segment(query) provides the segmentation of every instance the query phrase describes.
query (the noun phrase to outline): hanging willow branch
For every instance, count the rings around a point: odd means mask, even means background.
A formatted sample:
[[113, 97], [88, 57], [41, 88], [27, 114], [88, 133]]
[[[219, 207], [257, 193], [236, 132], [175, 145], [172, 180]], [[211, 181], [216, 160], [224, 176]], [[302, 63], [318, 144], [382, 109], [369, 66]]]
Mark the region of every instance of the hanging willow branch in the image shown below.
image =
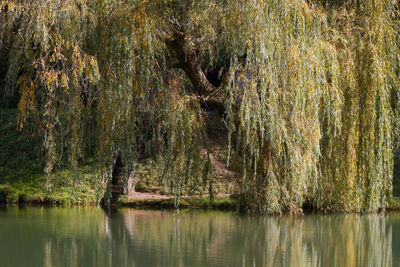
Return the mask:
[[[260, 213], [301, 212], [304, 202], [321, 210], [376, 211], [385, 208], [392, 189], [393, 151], [399, 82], [398, 18], [396, 1], [375, 0], [355, 1], [284, 0], [234, 1], [204, 0], [195, 1], [157, 0], [81, 0], [73, 1], [51, 0], [26, 1], [4, 0], [0, 3], [0, 56], [5, 61], [0, 63], [0, 73], [6, 82], [2, 96], [19, 98], [20, 126], [34, 125], [43, 138], [47, 154], [46, 172], [50, 173], [67, 159], [74, 168], [87, 157], [96, 157], [103, 177], [111, 177], [112, 160], [120, 156], [130, 174], [136, 162], [151, 156], [165, 165], [163, 178], [177, 198], [186, 189], [193, 190], [201, 186], [209, 166], [207, 140], [205, 103], [225, 120], [228, 130], [228, 150], [234, 152], [241, 174], [236, 188], [242, 208], [247, 211]], [[220, 72], [217, 83], [212, 83], [205, 70]], [[97, 148], [88, 153], [87, 146]]]

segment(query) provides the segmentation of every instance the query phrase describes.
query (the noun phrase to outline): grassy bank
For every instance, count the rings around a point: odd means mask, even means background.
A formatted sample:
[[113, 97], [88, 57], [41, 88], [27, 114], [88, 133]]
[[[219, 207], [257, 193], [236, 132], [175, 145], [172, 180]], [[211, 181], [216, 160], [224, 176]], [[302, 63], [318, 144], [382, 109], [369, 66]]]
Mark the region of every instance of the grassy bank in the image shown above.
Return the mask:
[[[2, 108], [0, 111], [0, 202], [5, 203], [39, 203], [68, 205], [75, 204], [91, 204], [98, 203], [102, 196], [102, 187], [98, 184], [95, 174], [94, 166], [89, 162], [85, 165], [80, 167], [75, 173], [79, 176], [79, 182], [74, 185], [71, 170], [61, 168], [50, 177], [46, 177], [43, 171], [44, 168], [43, 153], [41, 141], [37, 138], [27, 129], [21, 131], [17, 130], [17, 109], [6, 109]], [[52, 183], [52, 187], [46, 190], [44, 185], [47, 179], [51, 179]]]
[[[17, 110], [0, 108], [0, 203], [16, 203], [63, 205], [89, 205], [98, 204], [104, 195], [104, 186], [97, 175], [96, 167], [92, 162], [88, 162], [73, 173], [70, 169], [63, 167], [50, 176], [52, 187], [46, 191], [45, 186], [47, 177], [44, 173], [44, 154], [41, 141], [26, 129], [22, 131], [17, 130]], [[135, 187], [137, 191], [152, 193], [156, 195], [163, 195], [168, 194], [168, 189], [156, 178], [162, 171], [154, 161], [149, 160], [139, 165]], [[208, 197], [181, 198], [180, 207], [185, 208], [196, 208], [234, 210], [234, 200], [229, 197], [215, 197], [212, 204]], [[126, 196], [122, 196], [116, 205], [123, 206], [147, 208], [174, 208], [174, 199], [130, 199]], [[213, 185], [217, 192], [226, 192], [232, 185], [225, 182], [217, 182]], [[73, 174], [78, 175], [78, 181], [74, 186]], [[194, 193], [207, 193], [207, 187], [201, 192]]]
[[[78, 182], [74, 184], [72, 171], [67, 168], [61, 168], [50, 177], [52, 186], [49, 190], [45, 189], [46, 176], [43, 171], [44, 167], [43, 153], [41, 141], [36, 138], [27, 130], [17, 131], [17, 110], [0, 108], [0, 203], [17, 203], [63, 205], [94, 205], [99, 203], [104, 194], [104, 187], [96, 173], [96, 167], [90, 160], [73, 173], [79, 176]], [[169, 208], [174, 208], [174, 198], [157, 198], [157, 195], [163, 195], [168, 194], [168, 189], [156, 179], [162, 171], [154, 161], [149, 160], [141, 164], [137, 170], [137, 178], [135, 185], [137, 191], [151, 193], [156, 196], [151, 199], [133, 199], [123, 195], [115, 205], [127, 207], [150, 208], [158, 209]], [[235, 199], [229, 196], [217, 196], [212, 203], [209, 197], [188, 197], [180, 199], [180, 208], [231, 210], [237, 210]], [[214, 190], [228, 194], [232, 191], [232, 183], [221, 172], [214, 172], [215, 178]], [[400, 197], [394, 197], [389, 200], [388, 211], [400, 211]], [[224, 151], [214, 151], [214, 155], [220, 162], [224, 161]], [[195, 192], [202, 194], [207, 193], [207, 187], [201, 192]], [[214, 125], [211, 129], [216, 128]]]
[[388, 206], [387, 210], [390, 211], [400, 211], [400, 197], [396, 196], [397, 197], [392, 197], [388, 202]]
[[[179, 204], [179, 208], [184, 209], [203, 209], [226, 210], [236, 210], [237, 206], [235, 200], [230, 196], [218, 196], [211, 202], [209, 197], [196, 197], [184, 198], [180, 200]], [[164, 199], [138, 199], [132, 200], [125, 197], [121, 197], [116, 205], [118, 206], [129, 207], [145, 208], [156, 209], [170, 209], [174, 208], [174, 198]]]

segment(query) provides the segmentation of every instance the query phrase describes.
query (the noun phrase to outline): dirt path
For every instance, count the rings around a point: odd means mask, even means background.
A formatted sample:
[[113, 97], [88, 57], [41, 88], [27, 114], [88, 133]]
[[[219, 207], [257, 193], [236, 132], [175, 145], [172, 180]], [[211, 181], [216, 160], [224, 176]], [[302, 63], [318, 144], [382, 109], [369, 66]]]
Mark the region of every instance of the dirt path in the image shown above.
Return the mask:
[[[140, 200], [159, 199], [172, 199], [173, 197], [173, 195], [164, 195], [152, 193], [142, 192], [132, 192], [127, 196], [132, 200]], [[210, 195], [206, 194], [202, 194], [204, 195], [195, 195], [191, 196], [187, 195], [182, 196], [182, 198], [188, 198], [203, 197], [207, 197]], [[226, 193], [217, 193], [216, 196], [225, 197], [230, 195]]]
[[169, 199], [174, 197], [171, 195], [163, 195], [151, 193], [143, 192], [132, 192], [128, 195], [130, 199], [136, 200], [140, 200], [157, 199]]

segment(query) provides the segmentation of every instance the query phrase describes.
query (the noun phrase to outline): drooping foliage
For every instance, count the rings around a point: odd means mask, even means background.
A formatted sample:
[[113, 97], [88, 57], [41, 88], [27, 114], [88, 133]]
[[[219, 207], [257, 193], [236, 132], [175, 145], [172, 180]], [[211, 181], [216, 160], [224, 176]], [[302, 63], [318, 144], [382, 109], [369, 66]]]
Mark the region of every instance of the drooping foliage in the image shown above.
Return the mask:
[[[397, 8], [395, 1], [369, 0], [361, 4], [357, 1], [257, 0], [253, 1], [203, 0], [199, 1], [153, 0], [78, 0], [72, 1], [50, 0], [28, 1], [4, 0], [0, 3], [0, 56], [5, 59], [7, 71], [2, 95], [9, 97], [19, 96], [19, 128], [34, 124], [36, 133], [42, 136], [47, 153], [46, 173], [50, 173], [67, 159], [74, 169], [85, 157], [96, 156], [102, 175], [109, 181], [113, 159], [120, 156], [126, 164], [125, 175], [129, 175], [138, 161], [147, 156], [155, 157], [165, 164], [164, 177], [177, 198], [185, 188], [196, 188], [209, 178], [210, 160], [208, 138], [205, 130], [206, 106], [218, 111], [228, 127], [229, 152], [240, 158], [241, 174], [237, 181], [242, 207], [251, 212], [276, 213], [287, 211], [299, 212], [305, 200], [318, 209], [333, 209], [349, 211], [374, 211], [385, 208], [387, 196], [391, 194], [393, 155], [398, 77], [398, 39]], [[213, 69], [218, 71], [217, 83], [210, 81], [205, 74]]]
[[313, 8], [301, 1], [267, 2], [267, 7], [255, 9], [262, 13], [253, 17], [261, 19], [255, 25], [266, 25], [264, 31], [249, 37], [254, 55], [248, 56], [249, 62], [243, 72], [252, 74], [244, 80], [248, 85], [243, 94], [237, 115], [241, 149], [246, 151], [243, 158], [248, 171], [243, 182], [244, 202], [250, 209], [265, 212], [281, 212], [282, 208], [297, 210], [306, 196], [313, 205], [322, 208], [331, 208], [345, 210], [377, 210], [385, 206], [385, 198], [391, 193], [392, 163], [393, 113], [390, 100], [397, 92], [396, 65], [398, 61], [397, 30], [392, 17], [395, 13], [393, 3], [386, 1], [376, 1], [360, 5], [348, 3], [338, 8], [329, 6], [325, 9]]

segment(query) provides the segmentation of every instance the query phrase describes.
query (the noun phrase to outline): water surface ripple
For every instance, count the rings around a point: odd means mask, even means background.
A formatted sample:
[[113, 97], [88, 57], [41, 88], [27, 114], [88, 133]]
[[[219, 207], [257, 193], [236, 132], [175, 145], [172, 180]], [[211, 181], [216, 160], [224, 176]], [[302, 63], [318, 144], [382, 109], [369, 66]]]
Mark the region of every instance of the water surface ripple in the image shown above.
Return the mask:
[[66, 208], [2, 207], [0, 211], [0, 267], [68, 266], [97, 267], [114, 266], [118, 267], [133, 266], [308, 266], [400, 266], [400, 213], [375, 214], [371, 215], [340, 214], [332, 215], [312, 214], [301, 216], [243, 216], [233, 213], [197, 211], [193, 212], [153, 211], [148, 210], [120, 209], [116, 212], [109, 213], [99, 208], [90, 208], [80, 207]]

